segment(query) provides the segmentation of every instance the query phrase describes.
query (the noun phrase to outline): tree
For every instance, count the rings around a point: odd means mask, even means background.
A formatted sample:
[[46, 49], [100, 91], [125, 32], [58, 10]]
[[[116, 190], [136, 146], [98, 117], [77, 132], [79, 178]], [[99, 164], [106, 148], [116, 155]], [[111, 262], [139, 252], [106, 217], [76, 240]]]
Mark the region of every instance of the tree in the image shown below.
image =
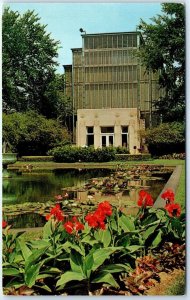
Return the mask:
[[62, 74], [56, 74], [54, 79], [50, 84], [46, 93], [46, 96], [48, 100], [49, 98], [52, 104], [50, 105], [54, 106], [53, 117], [55, 117], [63, 126], [68, 128], [69, 131], [73, 130], [72, 129], [72, 122], [73, 110], [72, 99], [65, 95], [64, 87], [65, 85], [65, 76]]
[[183, 4], [175, 3], [162, 4], [163, 15], [159, 15], [156, 17], [152, 18], [153, 23], [149, 24], [142, 20], [141, 21], [138, 27], [142, 34], [144, 42], [142, 44], [140, 48], [140, 57], [143, 63], [146, 67], [147, 71], [159, 72], [159, 83], [161, 88], [164, 88], [165, 92], [165, 96], [160, 99], [154, 104], [158, 108], [158, 112], [163, 115], [163, 121], [183, 120], [185, 115], [185, 12]]
[[2, 22], [2, 70], [3, 80], [2, 84], [3, 88], [3, 110], [12, 109], [18, 112], [26, 111], [30, 109], [34, 109], [41, 113], [48, 110], [48, 100], [45, 94], [49, 85], [55, 77], [55, 68], [57, 64], [56, 60], [59, 43], [58, 41], [54, 41], [46, 31], [46, 26], [40, 23], [40, 18], [32, 11], [28, 11], [22, 15], [7, 8], [5, 8], [3, 13]]
[[163, 123], [156, 127], [147, 130], [143, 132], [141, 132], [141, 136], [145, 138], [148, 145], [149, 150], [152, 155], [157, 155], [159, 156], [164, 154], [173, 153], [181, 153], [185, 152], [185, 127], [183, 122], [171, 122], [169, 123]]
[[49, 119], [33, 111], [28, 111], [25, 113], [17, 113], [7, 114], [3, 113], [3, 125], [2, 129], [3, 133], [3, 140], [8, 144], [12, 151], [18, 152], [20, 156], [25, 155], [46, 155], [48, 151], [54, 147], [70, 143], [70, 137], [67, 130], [60, 125], [60, 123], [55, 120]]

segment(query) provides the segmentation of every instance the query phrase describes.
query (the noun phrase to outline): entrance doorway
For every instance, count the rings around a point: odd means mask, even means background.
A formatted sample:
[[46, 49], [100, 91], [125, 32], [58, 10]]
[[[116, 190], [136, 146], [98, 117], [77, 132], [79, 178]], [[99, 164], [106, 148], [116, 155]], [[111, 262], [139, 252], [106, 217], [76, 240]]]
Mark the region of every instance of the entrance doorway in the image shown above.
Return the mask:
[[114, 127], [101, 127], [101, 146], [104, 147], [109, 147], [114, 146]]
[[102, 135], [101, 137], [101, 141], [102, 147], [109, 147], [114, 145], [114, 135]]

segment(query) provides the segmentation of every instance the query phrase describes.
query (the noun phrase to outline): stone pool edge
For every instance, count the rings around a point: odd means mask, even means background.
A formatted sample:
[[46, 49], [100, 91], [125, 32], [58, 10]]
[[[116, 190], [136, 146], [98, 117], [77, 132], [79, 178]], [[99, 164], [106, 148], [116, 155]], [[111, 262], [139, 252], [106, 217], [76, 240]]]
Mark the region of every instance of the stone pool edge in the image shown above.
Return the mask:
[[172, 189], [174, 192], [176, 194], [180, 179], [182, 171], [183, 166], [181, 165], [177, 165], [174, 170], [169, 179], [160, 193], [155, 202], [153, 207], [156, 208], [164, 207], [166, 203], [164, 199], [161, 198], [162, 193], [167, 189]]

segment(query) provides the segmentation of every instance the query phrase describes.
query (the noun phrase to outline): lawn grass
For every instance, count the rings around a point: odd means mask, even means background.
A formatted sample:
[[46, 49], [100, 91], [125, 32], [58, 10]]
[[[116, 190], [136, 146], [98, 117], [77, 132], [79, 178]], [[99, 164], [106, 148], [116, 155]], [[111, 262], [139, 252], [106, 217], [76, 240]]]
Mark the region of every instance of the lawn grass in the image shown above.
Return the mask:
[[181, 274], [176, 278], [171, 286], [166, 290], [166, 294], [167, 296], [176, 295], [185, 295], [186, 285], [185, 278], [185, 274], [183, 273]]

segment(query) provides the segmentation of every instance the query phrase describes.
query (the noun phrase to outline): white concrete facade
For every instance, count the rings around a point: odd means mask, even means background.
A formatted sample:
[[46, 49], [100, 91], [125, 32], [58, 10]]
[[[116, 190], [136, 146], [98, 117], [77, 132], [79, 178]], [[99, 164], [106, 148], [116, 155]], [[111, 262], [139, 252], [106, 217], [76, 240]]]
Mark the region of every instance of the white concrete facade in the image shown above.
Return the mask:
[[[95, 148], [102, 148], [102, 146], [108, 146], [112, 145], [115, 147], [122, 146], [123, 141], [127, 138], [127, 146], [125, 142], [125, 147], [128, 147], [130, 154], [137, 154], [141, 146], [139, 130], [144, 128], [144, 120], [139, 118], [139, 114], [137, 108], [112, 108], [110, 109], [78, 109], [77, 112], [76, 137], [76, 142], [77, 146], [81, 146], [88, 145], [88, 131], [91, 131], [90, 135], [93, 135], [93, 143]], [[90, 127], [90, 130], [87, 129]]]

